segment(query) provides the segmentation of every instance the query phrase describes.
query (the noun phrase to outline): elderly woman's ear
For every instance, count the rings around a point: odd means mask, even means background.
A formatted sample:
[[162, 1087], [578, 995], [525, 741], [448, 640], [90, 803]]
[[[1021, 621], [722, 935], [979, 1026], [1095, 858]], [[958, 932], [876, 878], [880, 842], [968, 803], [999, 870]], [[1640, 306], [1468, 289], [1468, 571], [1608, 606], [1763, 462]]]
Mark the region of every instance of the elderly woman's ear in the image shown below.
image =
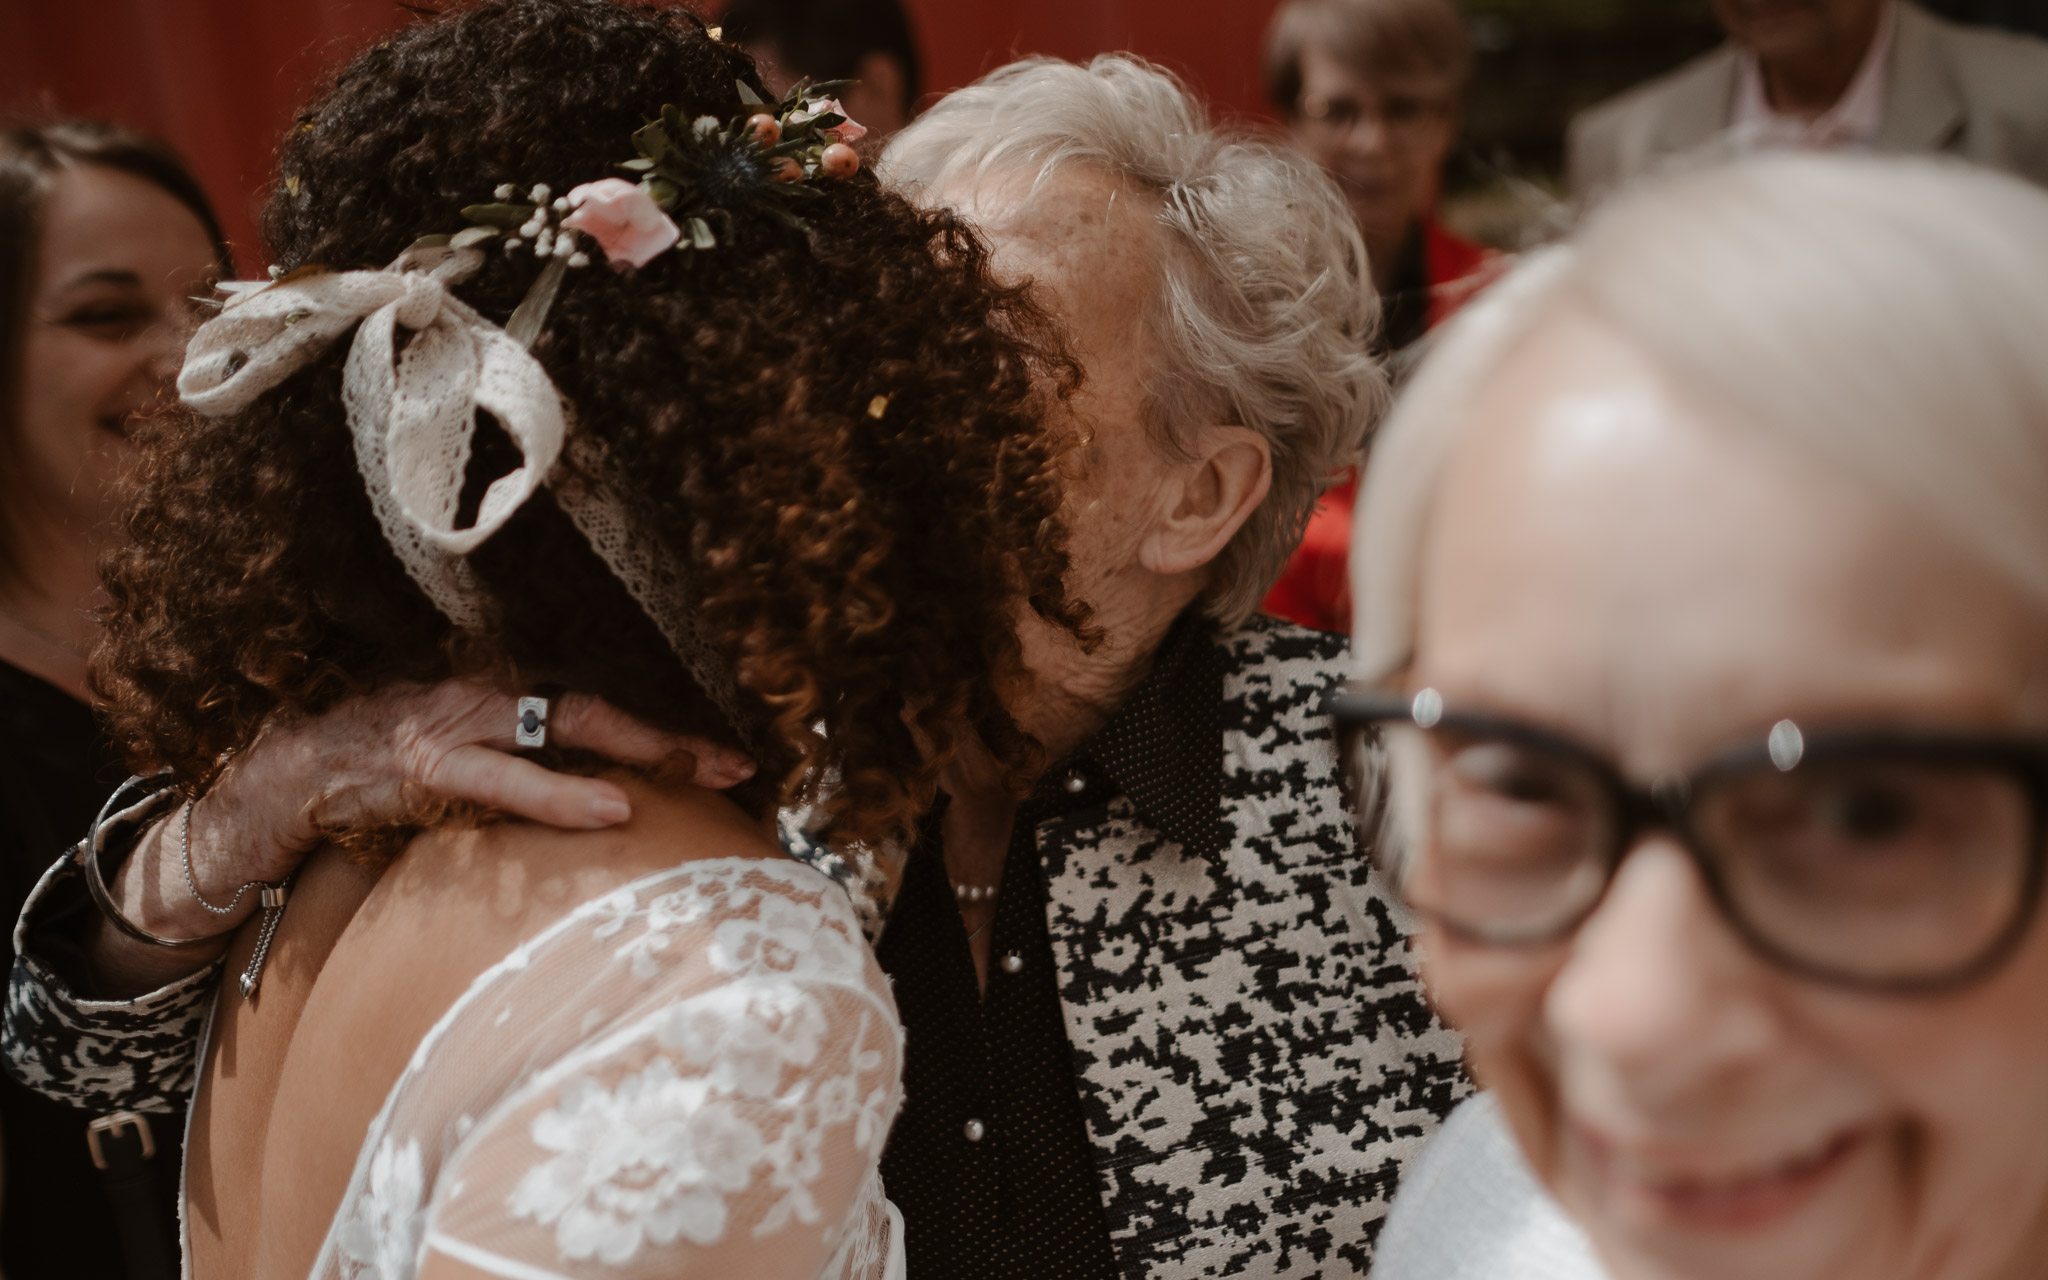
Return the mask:
[[1194, 431], [1186, 442], [1186, 460], [1173, 467], [1166, 482], [1160, 486], [1154, 524], [1140, 545], [1139, 562], [1153, 573], [1169, 575], [1200, 569], [1219, 555], [1268, 495], [1273, 479], [1271, 444], [1262, 433], [1247, 427], [1218, 425]]

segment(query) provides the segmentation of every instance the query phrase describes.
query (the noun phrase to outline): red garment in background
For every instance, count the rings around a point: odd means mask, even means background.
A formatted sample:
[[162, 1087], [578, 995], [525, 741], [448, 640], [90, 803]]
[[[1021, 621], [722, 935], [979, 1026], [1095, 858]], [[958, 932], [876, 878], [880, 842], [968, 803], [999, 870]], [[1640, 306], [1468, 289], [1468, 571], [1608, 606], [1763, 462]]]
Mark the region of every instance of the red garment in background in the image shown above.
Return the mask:
[[1334, 632], [1349, 632], [1351, 624], [1348, 579], [1348, 555], [1358, 483], [1356, 468], [1349, 469], [1342, 480], [1324, 493], [1294, 554], [1260, 606], [1263, 611], [1307, 627]]
[[[1349, 633], [1352, 624], [1347, 563], [1359, 480], [1356, 468], [1350, 468], [1321, 498], [1297, 549], [1261, 606], [1263, 611], [1314, 629]], [[1429, 289], [1427, 321], [1433, 329], [1488, 283], [1501, 260], [1497, 253], [1449, 233], [1432, 217], [1424, 221], [1424, 270]]]
[[[298, 110], [345, 58], [417, 18], [400, 0], [89, 0], [85, 3], [0, 0], [0, 116], [100, 115], [159, 134], [182, 150], [216, 204], [245, 275], [259, 276], [267, 260], [256, 236], [256, 209], [274, 171], [276, 146]], [[1257, 52], [1274, 0], [908, 0], [923, 59], [928, 97], [959, 86], [1020, 55], [1039, 52], [1083, 61], [1100, 51], [1126, 49], [1167, 64], [1188, 78], [1221, 118], [1272, 118], [1264, 103]], [[652, 0], [706, 14], [722, 12], [728, 0]]]
[[1429, 285], [1428, 326], [1433, 328], [1445, 321], [1485, 286], [1500, 267], [1502, 259], [1498, 252], [1455, 235], [1443, 227], [1433, 216], [1423, 223], [1425, 274]]

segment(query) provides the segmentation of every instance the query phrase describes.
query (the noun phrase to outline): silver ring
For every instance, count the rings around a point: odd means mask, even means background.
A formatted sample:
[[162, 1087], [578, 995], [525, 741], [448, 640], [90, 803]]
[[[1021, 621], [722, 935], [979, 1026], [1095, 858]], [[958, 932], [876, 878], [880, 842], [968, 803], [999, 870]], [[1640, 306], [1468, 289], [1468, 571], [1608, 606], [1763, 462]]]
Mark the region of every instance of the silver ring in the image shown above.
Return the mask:
[[549, 700], [543, 697], [523, 696], [518, 700], [518, 716], [515, 729], [515, 741], [519, 748], [541, 748], [546, 746]]

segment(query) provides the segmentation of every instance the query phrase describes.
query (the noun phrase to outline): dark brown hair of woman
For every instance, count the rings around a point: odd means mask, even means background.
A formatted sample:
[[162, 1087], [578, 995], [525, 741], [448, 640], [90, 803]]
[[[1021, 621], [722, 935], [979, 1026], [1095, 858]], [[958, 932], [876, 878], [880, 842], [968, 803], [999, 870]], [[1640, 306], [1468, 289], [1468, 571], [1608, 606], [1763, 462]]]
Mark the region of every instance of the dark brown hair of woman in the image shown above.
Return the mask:
[[[864, 840], [903, 836], [935, 794], [938, 771], [971, 734], [1022, 784], [1041, 754], [1003, 707], [1026, 681], [1015, 626], [1026, 608], [1081, 636], [1088, 619], [1067, 596], [1058, 471], [1067, 441], [1042, 425], [1047, 396], [1069, 395], [1080, 374], [1026, 294], [992, 279], [986, 246], [953, 214], [916, 209], [862, 172], [805, 203], [802, 230], [768, 217], [731, 217], [713, 250], [665, 253], [640, 269], [571, 271], [533, 351], [572, 409], [572, 430], [596, 434], [652, 510], [639, 536], [659, 539], [694, 575], [707, 631], [736, 673], [762, 755], [760, 776], [735, 796], [752, 809], [816, 798], [820, 780], [832, 779], [829, 835]], [[272, 717], [316, 714], [376, 686], [482, 672], [521, 692], [552, 684], [599, 695], [656, 725], [734, 738], [649, 620], [543, 491], [469, 559], [497, 609], [487, 635], [458, 633], [414, 585], [383, 538], [357, 471], [340, 394], [345, 340], [237, 415], [179, 418], [149, 440], [128, 545], [109, 562], [111, 607], [95, 680], [140, 767], [165, 765], [199, 788]], [[761, 89], [752, 61], [684, 12], [593, 0], [488, 0], [421, 22], [353, 58], [286, 136], [263, 227], [280, 268], [380, 269], [421, 235], [462, 229], [461, 210], [506, 183], [563, 190], [620, 173], [633, 133], [666, 105], [726, 119], [743, 112], [734, 80]], [[495, 252], [456, 292], [502, 324], [539, 272], [534, 254]], [[480, 431], [465, 510], [517, 457], [496, 430]]]
[[24, 122], [0, 125], [0, 583], [23, 577], [10, 516], [21, 511], [28, 497], [18, 490], [25, 468], [19, 421], [24, 372], [22, 362], [39, 265], [42, 211], [55, 175], [70, 167], [91, 165], [122, 172], [157, 185], [192, 212], [214, 244], [218, 262], [226, 269], [233, 259], [222, 228], [198, 181], [172, 149], [155, 138], [131, 129], [96, 120], [74, 119], [38, 124]]

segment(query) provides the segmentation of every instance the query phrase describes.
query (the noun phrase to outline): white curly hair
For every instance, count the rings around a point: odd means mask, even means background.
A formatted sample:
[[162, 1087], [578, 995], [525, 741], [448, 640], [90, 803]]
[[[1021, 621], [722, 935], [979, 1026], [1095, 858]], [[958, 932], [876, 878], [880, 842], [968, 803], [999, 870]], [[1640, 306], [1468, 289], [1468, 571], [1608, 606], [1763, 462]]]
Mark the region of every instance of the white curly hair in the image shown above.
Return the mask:
[[1224, 422], [1258, 430], [1271, 446], [1273, 478], [1269, 494], [1212, 567], [1205, 608], [1228, 626], [1249, 617], [1285, 564], [1322, 492], [1341, 469], [1356, 462], [1389, 397], [1385, 373], [1370, 351], [1380, 314], [1360, 236], [1340, 191], [1314, 164], [1280, 143], [1212, 125], [1201, 103], [1169, 72], [1130, 55], [1102, 55], [1083, 65], [1038, 56], [1007, 65], [941, 100], [892, 140], [878, 168], [881, 177], [912, 196], [1033, 173], [1034, 187], [1064, 165], [1091, 165], [1158, 199], [1166, 251], [1148, 337], [1156, 353], [1147, 383], [1147, 424], [1154, 446], [1170, 453], [1181, 448], [1184, 430]]

